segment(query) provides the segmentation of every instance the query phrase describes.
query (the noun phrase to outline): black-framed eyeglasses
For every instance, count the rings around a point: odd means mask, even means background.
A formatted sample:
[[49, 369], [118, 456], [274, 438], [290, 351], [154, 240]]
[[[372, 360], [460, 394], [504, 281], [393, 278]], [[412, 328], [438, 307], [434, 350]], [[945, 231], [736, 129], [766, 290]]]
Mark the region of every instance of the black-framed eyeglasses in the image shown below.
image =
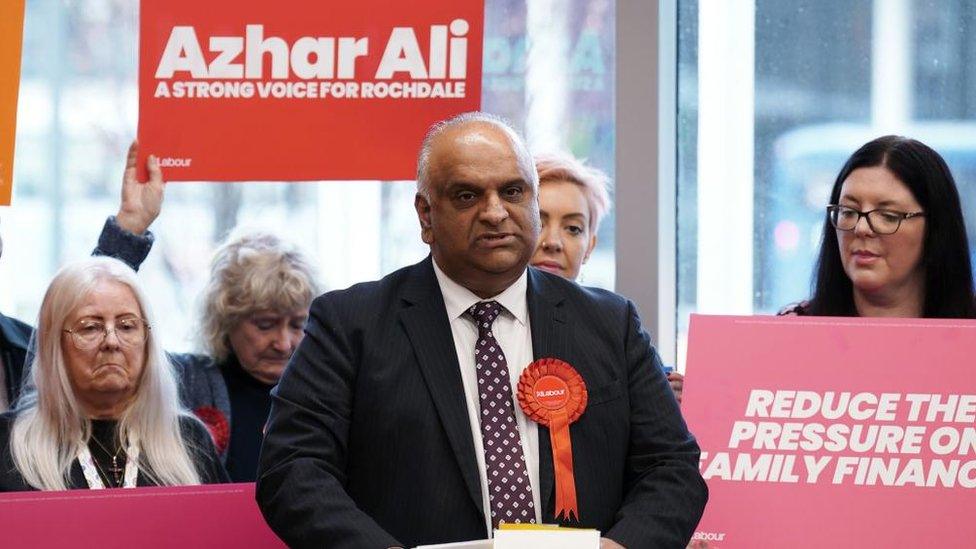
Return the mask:
[[833, 204], [826, 207], [831, 224], [837, 229], [844, 231], [853, 231], [862, 217], [866, 218], [870, 229], [877, 234], [886, 235], [895, 233], [899, 228], [903, 220], [924, 216], [925, 212], [913, 212], [909, 213], [886, 209], [876, 209], [865, 212], [846, 206]]
[[103, 321], [92, 319], [83, 319], [69, 329], [64, 329], [63, 332], [70, 334], [72, 341], [77, 349], [83, 351], [89, 351], [99, 347], [108, 336], [109, 330], [114, 332], [120, 345], [126, 347], [138, 346], [146, 341], [151, 327], [144, 319], [137, 317], [126, 317], [116, 321], [114, 327], [110, 330]]

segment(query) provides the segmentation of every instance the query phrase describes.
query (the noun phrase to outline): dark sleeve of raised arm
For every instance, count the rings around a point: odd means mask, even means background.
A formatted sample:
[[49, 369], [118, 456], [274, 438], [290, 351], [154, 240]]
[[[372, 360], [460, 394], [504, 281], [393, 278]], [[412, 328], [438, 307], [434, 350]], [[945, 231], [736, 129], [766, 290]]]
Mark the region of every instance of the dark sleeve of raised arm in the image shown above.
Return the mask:
[[109, 216], [99, 237], [97, 245], [91, 254], [98, 256], [109, 256], [123, 261], [135, 270], [139, 268], [150, 252], [154, 239], [153, 235], [149, 230], [141, 235], [137, 235], [123, 229], [117, 222], [115, 216]]
[[278, 386], [272, 392], [273, 402], [259, 463], [256, 497], [265, 519], [278, 536], [291, 547], [382, 548], [401, 545], [360, 509], [346, 491], [347, 450], [353, 395], [361, 350], [349, 326], [345, 326], [329, 296], [318, 298], [312, 305], [304, 339], [293, 356]]
[[699, 447], [687, 428], [661, 366], [660, 360], [641, 324], [633, 304], [629, 304], [627, 333], [625, 339], [631, 409], [631, 436], [627, 470], [627, 488], [624, 501], [617, 514], [615, 525], [604, 535], [628, 548], [649, 547], [685, 547], [702, 515], [708, 494], [706, 485], [699, 472]]

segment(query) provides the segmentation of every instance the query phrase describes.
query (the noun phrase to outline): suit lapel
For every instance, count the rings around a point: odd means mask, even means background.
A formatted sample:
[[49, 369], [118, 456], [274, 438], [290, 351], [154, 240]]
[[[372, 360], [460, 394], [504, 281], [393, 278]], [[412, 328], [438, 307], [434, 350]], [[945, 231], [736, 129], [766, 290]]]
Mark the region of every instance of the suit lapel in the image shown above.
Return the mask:
[[484, 513], [481, 487], [470, 424], [455, 346], [442, 295], [434, 274], [430, 256], [425, 261], [418, 265], [406, 287], [402, 297], [407, 305], [400, 311], [400, 318], [416, 355], [424, 378], [472, 499], [480, 512]]
[[[569, 351], [568, 328], [562, 308], [562, 294], [550, 284], [540, 272], [530, 267], [529, 271], [527, 299], [532, 333], [533, 355], [536, 360], [549, 357], [554, 357], [569, 361]], [[547, 514], [552, 507], [549, 503], [553, 495], [554, 480], [553, 463], [549, 429], [539, 424], [539, 465], [540, 499], [543, 521], [547, 521]]]

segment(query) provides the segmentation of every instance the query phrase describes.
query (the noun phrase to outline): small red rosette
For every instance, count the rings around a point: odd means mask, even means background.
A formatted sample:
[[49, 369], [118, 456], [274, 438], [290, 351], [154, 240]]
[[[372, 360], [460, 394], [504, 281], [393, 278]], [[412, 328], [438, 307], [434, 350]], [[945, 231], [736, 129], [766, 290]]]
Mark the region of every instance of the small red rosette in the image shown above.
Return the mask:
[[578, 419], [586, 408], [588, 396], [584, 380], [570, 364], [555, 358], [543, 358], [532, 363], [521, 374], [518, 385], [517, 395], [522, 410], [533, 421], [549, 427], [554, 466], [555, 488], [555, 517], [565, 516], [566, 520], [579, 521], [579, 515], [573, 468], [572, 448], [569, 425]]
[[230, 428], [229, 423], [223, 413], [215, 407], [205, 406], [194, 410], [194, 414], [202, 421], [207, 428], [213, 440], [218, 455], [222, 455], [226, 450], [229, 444]]

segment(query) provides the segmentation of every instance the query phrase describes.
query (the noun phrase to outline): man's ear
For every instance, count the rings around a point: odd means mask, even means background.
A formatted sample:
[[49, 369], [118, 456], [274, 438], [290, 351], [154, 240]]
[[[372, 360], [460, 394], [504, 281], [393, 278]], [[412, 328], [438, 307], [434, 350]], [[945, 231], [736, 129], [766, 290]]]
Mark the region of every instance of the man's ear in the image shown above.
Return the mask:
[[597, 243], [597, 235], [595, 234], [591, 236], [590, 241], [584, 256], [582, 263], [585, 264], [588, 260]]
[[415, 197], [415, 209], [417, 213], [421, 229], [421, 235], [423, 242], [429, 245], [433, 244], [433, 234], [431, 224], [431, 207], [427, 199], [421, 193], [417, 193]]

